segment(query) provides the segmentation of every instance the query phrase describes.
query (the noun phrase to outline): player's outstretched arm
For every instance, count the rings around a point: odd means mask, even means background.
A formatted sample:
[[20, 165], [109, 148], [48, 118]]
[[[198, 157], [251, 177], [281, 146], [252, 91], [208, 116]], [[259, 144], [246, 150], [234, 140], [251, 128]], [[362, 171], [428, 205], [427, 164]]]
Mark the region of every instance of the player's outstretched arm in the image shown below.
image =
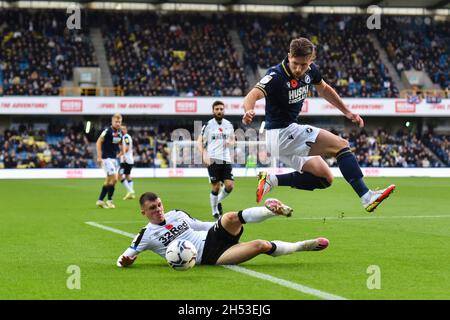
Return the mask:
[[330, 86], [323, 80], [319, 84], [315, 85], [315, 87], [319, 95], [329, 102], [331, 104], [340, 110], [345, 116], [347, 118], [360, 127], [364, 127], [364, 122], [362, 118], [357, 114], [352, 113], [345, 105], [343, 101], [334, 89]]
[[127, 267], [132, 265], [135, 261], [137, 257], [138, 252], [137, 251], [130, 248], [128, 248], [117, 260], [117, 261], [116, 265], [119, 267]]
[[244, 111], [245, 113], [242, 120], [243, 124], [247, 125], [251, 123], [255, 115], [255, 111], [254, 110], [256, 102], [261, 99], [264, 98], [264, 94], [260, 89], [254, 88], [245, 96], [244, 101]]

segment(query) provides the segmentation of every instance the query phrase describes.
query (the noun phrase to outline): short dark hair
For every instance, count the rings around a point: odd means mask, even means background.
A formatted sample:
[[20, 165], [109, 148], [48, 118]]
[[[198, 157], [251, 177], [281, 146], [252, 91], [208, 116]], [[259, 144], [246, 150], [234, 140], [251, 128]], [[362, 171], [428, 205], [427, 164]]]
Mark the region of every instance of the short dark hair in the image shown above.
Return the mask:
[[214, 107], [218, 105], [224, 105], [222, 106], [226, 105], [221, 101], [217, 100], [213, 102], [212, 106], [212, 110], [214, 110]]
[[150, 192], [146, 192], [140, 196], [139, 202], [141, 207], [142, 207], [145, 202], [148, 201], [156, 201], [159, 197], [156, 193]]
[[301, 37], [299, 38], [293, 39], [290, 44], [290, 49], [289, 51], [292, 57], [304, 57], [312, 55], [313, 59], [315, 58], [316, 54], [316, 47], [309, 39]]

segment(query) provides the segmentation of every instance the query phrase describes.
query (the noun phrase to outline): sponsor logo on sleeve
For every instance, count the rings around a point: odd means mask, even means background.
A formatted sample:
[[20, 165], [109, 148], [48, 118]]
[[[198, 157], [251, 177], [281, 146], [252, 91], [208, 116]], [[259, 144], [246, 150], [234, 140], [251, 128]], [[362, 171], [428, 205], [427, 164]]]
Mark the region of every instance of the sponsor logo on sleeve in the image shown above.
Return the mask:
[[268, 75], [267, 75], [260, 80], [260, 84], [266, 84], [270, 82], [272, 78], [272, 76]]

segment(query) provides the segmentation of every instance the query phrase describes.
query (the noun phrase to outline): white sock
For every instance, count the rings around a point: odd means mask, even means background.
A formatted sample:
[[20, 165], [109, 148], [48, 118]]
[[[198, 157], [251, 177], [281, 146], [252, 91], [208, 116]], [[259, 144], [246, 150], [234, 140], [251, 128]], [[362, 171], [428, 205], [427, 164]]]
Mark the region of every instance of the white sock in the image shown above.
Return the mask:
[[287, 255], [297, 251], [301, 251], [302, 247], [302, 242], [291, 243], [277, 240], [273, 240], [275, 241], [270, 241], [277, 246], [274, 252], [270, 254], [271, 256], [275, 257], [283, 255]]
[[128, 184], [130, 188], [131, 191], [130, 192], [134, 193], [134, 185], [133, 180], [128, 180]]
[[219, 203], [223, 201], [222, 200], [226, 198], [230, 193], [227, 192], [225, 188], [223, 188], [219, 194], [218, 197], [218, 201]]
[[218, 195], [213, 195], [215, 194], [210, 193], [210, 205], [211, 203], [212, 213], [213, 215], [217, 213], [217, 214], [219, 213], [217, 205], [218, 205]]
[[265, 220], [276, 215], [276, 214], [264, 207], [255, 207], [251, 208], [243, 209], [242, 213], [242, 217], [246, 224], [247, 223], [257, 223]]
[[122, 183], [129, 193], [130, 191], [131, 193], [130, 188], [130, 187], [128, 182], [126, 179], [122, 181]]
[[268, 177], [269, 178], [269, 182], [273, 187], [278, 186], [278, 179], [275, 174], [269, 174]]

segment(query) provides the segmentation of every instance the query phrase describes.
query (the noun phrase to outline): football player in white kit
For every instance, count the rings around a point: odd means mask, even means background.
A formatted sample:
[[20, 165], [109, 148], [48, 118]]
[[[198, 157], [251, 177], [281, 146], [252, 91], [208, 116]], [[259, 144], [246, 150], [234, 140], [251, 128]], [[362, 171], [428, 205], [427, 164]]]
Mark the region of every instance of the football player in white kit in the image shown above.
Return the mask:
[[225, 214], [216, 222], [203, 222], [195, 219], [182, 210], [175, 209], [165, 213], [162, 201], [155, 193], [147, 192], [140, 196], [141, 213], [150, 221], [134, 239], [131, 245], [117, 260], [116, 265], [120, 267], [127, 267], [134, 263], [138, 254], [146, 250], [151, 250], [164, 258], [167, 246], [174, 240], [188, 240], [194, 244], [198, 253], [196, 264], [221, 265], [239, 264], [264, 253], [276, 257], [302, 251], [316, 251], [325, 249], [330, 243], [327, 239], [323, 238], [294, 242], [256, 240], [240, 243], [239, 240], [244, 230], [243, 224], [250, 223], [257, 223], [276, 216], [291, 216], [293, 209], [283, 204], [278, 199], [267, 199], [264, 207], [255, 207], [242, 210], [238, 212], [229, 212]]
[[[221, 202], [230, 194], [234, 187], [234, 181], [231, 164], [232, 162], [230, 149], [235, 143], [234, 129], [232, 124], [228, 120], [224, 119], [224, 103], [221, 101], [215, 101], [212, 105], [212, 109], [214, 117], [202, 128], [201, 134], [197, 141], [197, 146], [199, 151], [202, 155], [202, 159], [207, 166], [211, 187], [210, 200], [213, 217], [217, 220], [222, 213], [222, 206]], [[225, 186], [220, 190], [222, 182]]]
[[135, 193], [133, 183], [131, 176], [131, 171], [134, 164], [133, 149], [133, 142], [132, 137], [128, 134], [127, 125], [122, 124], [121, 128], [123, 133], [122, 146], [123, 153], [120, 157], [120, 164], [119, 175], [121, 182], [127, 190], [127, 193], [123, 199], [124, 200], [131, 199], [135, 199]]

